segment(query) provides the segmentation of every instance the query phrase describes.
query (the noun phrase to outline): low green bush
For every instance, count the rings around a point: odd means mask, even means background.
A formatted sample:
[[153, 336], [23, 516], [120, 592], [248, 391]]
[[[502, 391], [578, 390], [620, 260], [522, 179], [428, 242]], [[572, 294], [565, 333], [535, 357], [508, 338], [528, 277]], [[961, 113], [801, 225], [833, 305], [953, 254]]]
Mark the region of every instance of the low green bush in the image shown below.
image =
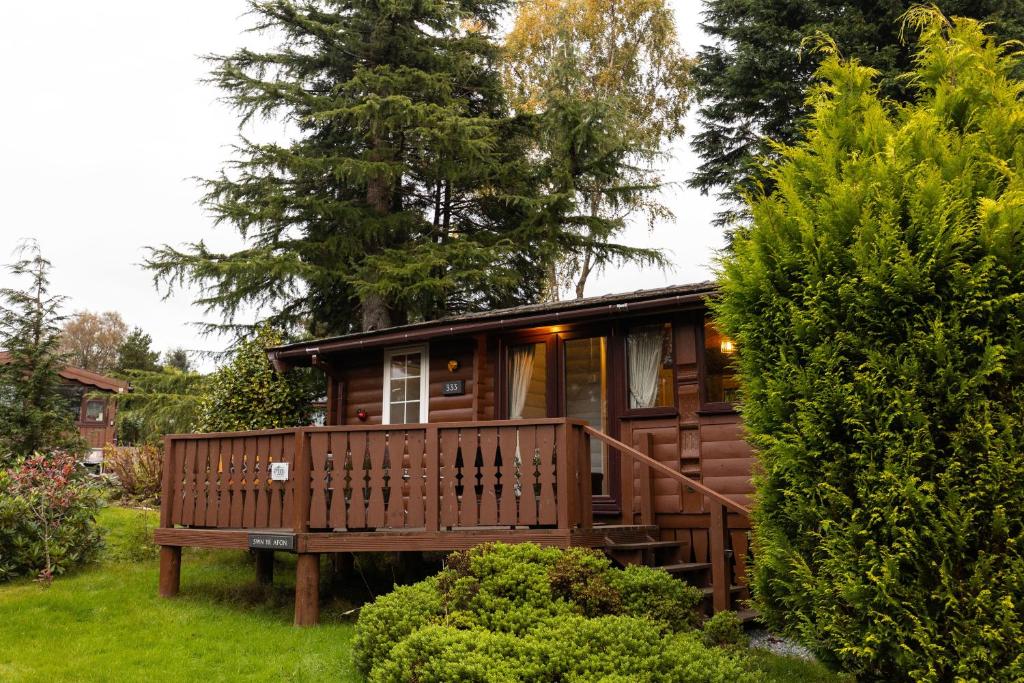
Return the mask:
[[517, 681], [546, 682], [634, 681], [656, 683], [743, 683], [757, 679], [746, 671], [742, 661], [721, 650], [707, 649], [694, 635], [682, 634], [666, 637], [647, 619], [624, 616], [605, 616], [594, 618], [571, 615], [547, 620], [524, 636], [478, 628], [462, 629], [436, 624], [418, 630], [396, 646], [387, 660], [373, 669], [370, 680], [376, 683], [471, 681], [486, 683], [505, 683]]
[[353, 645], [355, 667], [374, 681], [561, 681], [620, 680], [717, 682], [743, 680], [741, 663], [728, 655], [706, 649], [697, 636], [676, 637], [698, 625], [701, 592], [659, 571], [641, 566], [618, 570], [601, 553], [581, 548], [562, 550], [527, 544], [488, 544], [451, 555], [446, 568], [436, 577], [395, 591], [362, 608]]
[[702, 629], [703, 642], [707, 645], [713, 647], [725, 647], [746, 644], [746, 637], [744, 633], [742, 621], [737, 613], [730, 611], [723, 611], [717, 613], [704, 623]]
[[21, 576], [34, 576], [46, 582], [75, 565], [94, 560], [100, 551], [102, 540], [94, 518], [101, 505], [100, 492], [76, 469], [75, 458], [69, 455], [34, 455], [13, 469], [0, 471], [0, 582]]
[[104, 450], [104, 469], [116, 478], [117, 485], [115, 490], [118, 497], [151, 500], [159, 498], [162, 480], [163, 460], [162, 445], [120, 446], [108, 445]]

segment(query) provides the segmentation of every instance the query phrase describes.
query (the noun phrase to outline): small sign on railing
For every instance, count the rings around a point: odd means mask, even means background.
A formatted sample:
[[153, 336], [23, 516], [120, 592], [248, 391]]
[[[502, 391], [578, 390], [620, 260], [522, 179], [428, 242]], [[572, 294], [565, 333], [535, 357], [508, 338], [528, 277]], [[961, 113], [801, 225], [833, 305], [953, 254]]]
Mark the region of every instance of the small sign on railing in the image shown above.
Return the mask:
[[292, 533], [286, 533], [250, 532], [248, 535], [248, 547], [251, 549], [268, 550], [293, 551], [296, 549], [296, 536]]
[[270, 477], [271, 481], [287, 481], [289, 477], [289, 463], [285, 462], [272, 462], [270, 465]]

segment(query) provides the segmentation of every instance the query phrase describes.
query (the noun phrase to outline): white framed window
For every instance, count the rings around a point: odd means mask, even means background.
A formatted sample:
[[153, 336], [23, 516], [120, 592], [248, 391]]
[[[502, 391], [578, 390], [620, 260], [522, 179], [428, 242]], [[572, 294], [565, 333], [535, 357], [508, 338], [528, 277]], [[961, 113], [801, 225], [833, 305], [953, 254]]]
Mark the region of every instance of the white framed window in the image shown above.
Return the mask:
[[428, 349], [426, 345], [388, 349], [384, 355], [384, 392], [383, 423], [390, 424], [426, 423], [428, 419], [429, 367]]

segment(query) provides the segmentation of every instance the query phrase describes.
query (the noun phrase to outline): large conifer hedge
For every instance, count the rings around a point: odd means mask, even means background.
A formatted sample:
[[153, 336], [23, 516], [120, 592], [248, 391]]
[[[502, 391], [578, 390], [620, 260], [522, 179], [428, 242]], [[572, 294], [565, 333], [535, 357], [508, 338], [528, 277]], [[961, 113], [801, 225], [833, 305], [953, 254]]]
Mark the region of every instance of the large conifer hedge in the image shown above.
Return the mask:
[[1009, 77], [1020, 59], [988, 38], [974, 20], [948, 21], [932, 10], [911, 12], [906, 28], [921, 32], [913, 78], [919, 100], [903, 108], [879, 100], [872, 70], [834, 55], [824, 60], [809, 103], [813, 112], [805, 143], [782, 150], [782, 160], [770, 171], [777, 185], [771, 195], [752, 198], [753, 225], [736, 238], [735, 251], [723, 261], [723, 296], [717, 310], [723, 325], [739, 342], [745, 390], [744, 417], [764, 467], [757, 486], [755, 590], [769, 623], [797, 635], [825, 657], [869, 680], [979, 681], [1024, 680], [1024, 129], [1023, 86]]

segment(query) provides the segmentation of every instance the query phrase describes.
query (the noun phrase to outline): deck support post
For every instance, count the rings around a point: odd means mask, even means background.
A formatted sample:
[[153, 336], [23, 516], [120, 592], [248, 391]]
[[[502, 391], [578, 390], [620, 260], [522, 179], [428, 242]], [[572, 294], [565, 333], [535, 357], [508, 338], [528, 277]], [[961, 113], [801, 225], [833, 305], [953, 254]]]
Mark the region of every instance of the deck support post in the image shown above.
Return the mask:
[[274, 551], [270, 550], [260, 550], [255, 552], [256, 568], [256, 578], [258, 583], [262, 585], [273, 585], [274, 563]]
[[319, 617], [319, 597], [320, 557], [318, 553], [301, 553], [297, 555], [296, 574], [294, 625], [299, 626], [311, 626], [317, 624]]
[[712, 567], [712, 586], [713, 608], [715, 613], [728, 610], [730, 606], [730, 585], [731, 579], [726, 557], [727, 510], [720, 502], [712, 500], [709, 507], [710, 516], [709, 535], [709, 550]]
[[179, 592], [180, 584], [181, 546], [161, 546], [160, 555], [159, 592], [160, 597], [168, 598], [176, 596]]

